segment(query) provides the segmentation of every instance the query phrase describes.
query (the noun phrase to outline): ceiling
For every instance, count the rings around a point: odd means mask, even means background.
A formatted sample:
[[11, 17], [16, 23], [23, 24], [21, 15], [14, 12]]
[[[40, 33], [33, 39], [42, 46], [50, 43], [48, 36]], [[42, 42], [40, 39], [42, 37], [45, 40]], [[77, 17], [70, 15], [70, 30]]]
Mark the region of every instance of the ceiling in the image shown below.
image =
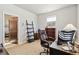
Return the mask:
[[58, 9], [66, 7], [72, 5], [70, 4], [15, 4], [16, 6], [24, 9], [34, 13], [37, 14], [45, 13], [57, 10]]

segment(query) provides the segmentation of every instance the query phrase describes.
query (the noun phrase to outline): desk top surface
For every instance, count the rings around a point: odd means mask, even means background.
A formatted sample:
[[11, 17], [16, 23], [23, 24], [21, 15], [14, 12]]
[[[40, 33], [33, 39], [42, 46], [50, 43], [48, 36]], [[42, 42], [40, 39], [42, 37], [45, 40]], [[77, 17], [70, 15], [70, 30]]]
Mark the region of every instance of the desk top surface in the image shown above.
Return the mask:
[[75, 52], [71, 50], [70, 51], [67, 45], [57, 45], [57, 42], [56, 41], [54, 42], [50, 45], [50, 48], [62, 51], [68, 53], [69, 53], [73, 55], [79, 55], [79, 52]]

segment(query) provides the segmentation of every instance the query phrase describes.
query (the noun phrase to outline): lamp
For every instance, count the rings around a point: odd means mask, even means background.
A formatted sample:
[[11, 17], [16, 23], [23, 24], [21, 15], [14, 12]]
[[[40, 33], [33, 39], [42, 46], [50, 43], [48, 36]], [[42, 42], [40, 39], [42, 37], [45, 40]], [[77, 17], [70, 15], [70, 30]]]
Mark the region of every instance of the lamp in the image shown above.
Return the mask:
[[77, 30], [75, 26], [71, 24], [68, 24], [63, 30], [67, 31], [76, 30]]

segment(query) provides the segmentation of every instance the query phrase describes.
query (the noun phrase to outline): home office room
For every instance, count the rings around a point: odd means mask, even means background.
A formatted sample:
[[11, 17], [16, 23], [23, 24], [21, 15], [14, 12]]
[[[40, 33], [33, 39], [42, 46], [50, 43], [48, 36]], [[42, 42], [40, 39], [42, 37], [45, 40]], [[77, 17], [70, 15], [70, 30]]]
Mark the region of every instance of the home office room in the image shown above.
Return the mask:
[[73, 3], [67, 4], [64, 3], [63, 5], [62, 3], [58, 4], [50, 3], [52, 4], [39, 4], [39, 3], [37, 4], [33, 3], [35, 4], [30, 4], [26, 3], [22, 4], [14, 3], [10, 3], [12, 4], [0, 4], [0, 55], [26, 55], [24, 56], [29, 55], [33, 55], [46, 56], [47, 58], [47, 55], [53, 56], [54, 55], [66, 55], [70, 56], [75, 55], [79, 55], [79, 16], [78, 18], [79, 14], [79, 4], [75, 3], [74, 5]]

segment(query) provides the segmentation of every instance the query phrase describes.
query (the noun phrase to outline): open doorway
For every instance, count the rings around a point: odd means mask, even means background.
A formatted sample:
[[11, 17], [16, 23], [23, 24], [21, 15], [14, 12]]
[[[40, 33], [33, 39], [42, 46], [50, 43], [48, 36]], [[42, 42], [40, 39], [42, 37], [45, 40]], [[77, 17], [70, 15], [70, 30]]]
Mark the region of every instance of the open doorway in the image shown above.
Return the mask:
[[10, 15], [5, 14], [4, 17], [5, 15], [5, 45], [16, 44], [18, 43], [18, 34], [17, 36], [18, 30], [18, 17]]

